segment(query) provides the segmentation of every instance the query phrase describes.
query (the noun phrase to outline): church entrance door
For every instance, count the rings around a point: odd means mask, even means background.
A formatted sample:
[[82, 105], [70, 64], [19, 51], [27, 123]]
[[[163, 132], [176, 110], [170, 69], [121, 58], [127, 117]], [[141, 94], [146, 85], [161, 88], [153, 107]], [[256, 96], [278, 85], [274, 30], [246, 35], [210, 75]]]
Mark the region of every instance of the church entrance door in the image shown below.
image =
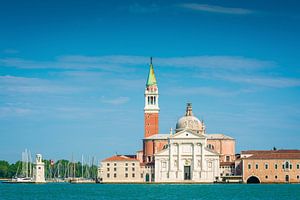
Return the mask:
[[184, 166], [184, 180], [191, 180], [191, 166]]
[[147, 183], [148, 181], [149, 183], [149, 174], [147, 173], [145, 178]]

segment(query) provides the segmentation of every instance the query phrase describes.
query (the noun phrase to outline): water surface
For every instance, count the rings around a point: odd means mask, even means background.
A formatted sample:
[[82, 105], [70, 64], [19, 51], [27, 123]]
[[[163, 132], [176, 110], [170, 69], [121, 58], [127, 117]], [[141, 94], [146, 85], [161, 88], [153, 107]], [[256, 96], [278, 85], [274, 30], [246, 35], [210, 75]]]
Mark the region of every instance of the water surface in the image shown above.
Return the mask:
[[281, 200], [285, 199], [290, 200], [300, 200], [300, 184], [260, 184], [256, 185], [238, 184], [197, 184], [189, 185], [179, 184], [175, 185], [161, 184], [71, 184], [65, 183], [33, 184], [8, 184], [0, 183], [0, 200], [12, 200], [19, 199], [24, 200], [43, 199], [47, 200], [76, 199], [82, 200], [93, 199], [164, 199], [168, 200], [181, 199], [189, 199], [218, 200], [233, 199], [256, 200]]

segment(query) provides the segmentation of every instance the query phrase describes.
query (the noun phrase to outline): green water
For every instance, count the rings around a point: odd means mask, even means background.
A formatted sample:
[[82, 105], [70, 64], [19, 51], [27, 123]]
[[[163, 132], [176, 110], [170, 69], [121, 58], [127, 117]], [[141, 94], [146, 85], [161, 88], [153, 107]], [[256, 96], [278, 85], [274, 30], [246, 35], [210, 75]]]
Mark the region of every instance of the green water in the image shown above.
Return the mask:
[[119, 185], [99, 184], [69, 184], [65, 183], [55, 184], [42, 184], [38, 185], [32, 184], [6, 184], [0, 183], [0, 200], [9, 200], [22, 199], [26, 200], [43, 199], [47, 200], [50, 199], [77, 199], [81, 200], [94, 199], [165, 199], [169, 200], [178, 199], [201, 199], [218, 200], [231, 199], [260, 200], [264, 199], [275, 200], [295, 200], [300, 199], [300, 184], [270, 184], [266, 185], [262, 184], [257, 185], [237, 184], [211, 184], [189, 185], [173, 185], [151, 184], [147, 185], [141, 184], [123, 184]]

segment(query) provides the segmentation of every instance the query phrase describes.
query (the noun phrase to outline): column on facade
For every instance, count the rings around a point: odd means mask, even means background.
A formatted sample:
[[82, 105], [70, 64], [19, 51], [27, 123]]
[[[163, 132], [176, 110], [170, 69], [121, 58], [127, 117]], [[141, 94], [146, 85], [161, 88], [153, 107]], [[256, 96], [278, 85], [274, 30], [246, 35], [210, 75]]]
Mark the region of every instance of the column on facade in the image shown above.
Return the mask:
[[205, 161], [204, 156], [204, 145], [205, 144], [201, 143], [201, 171], [204, 171], [204, 159]]
[[172, 171], [173, 164], [172, 159], [172, 150], [173, 144], [169, 142], [169, 167], [168, 165], [169, 169], [168, 172], [169, 170], [169, 174], [170, 176], [170, 172]]
[[[181, 154], [182, 154], [181, 151], [181, 147], [182, 147], [181, 143], [177, 143], [178, 149], [177, 148], [178, 156], [177, 167], [177, 171], [182, 171]], [[181, 173], [178, 173], [179, 177]]]
[[193, 161], [192, 164], [193, 162], [192, 173], [193, 171], [192, 176], [194, 180], [196, 177], [196, 173], [194, 173], [198, 170], [196, 170], [197, 168], [196, 153], [196, 146], [197, 148], [196, 143], [192, 143], [192, 153], [193, 151], [192, 158]]
[[196, 158], [197, 152], [196, 153], [197, 149], [197, 144], [195, 143], [191, 144], [193, 145], [193, 170], [197, 169], [197, 162]]

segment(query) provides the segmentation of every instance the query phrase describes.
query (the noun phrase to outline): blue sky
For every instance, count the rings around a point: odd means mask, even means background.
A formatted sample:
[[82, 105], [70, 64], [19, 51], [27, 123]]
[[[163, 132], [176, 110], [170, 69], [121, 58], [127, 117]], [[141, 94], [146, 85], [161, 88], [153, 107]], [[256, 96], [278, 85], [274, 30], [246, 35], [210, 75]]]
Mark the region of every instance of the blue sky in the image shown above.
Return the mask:
[[0, 131], [1, 138], [0, 158], [12, 161], [19, 159], [21, 151], [28, 147], [33, 153], [41, 153], [48, 159], [70, 158], [74, 154], [75, 158], [80, 159], [82, 154], [102, 159], [116, 153], [130, 154], [142, 148], [143, 124], [144, 89], [149, 67], [149, 57], [153, 56], [153, 62], [160, 92], [160, 133], [167, 133], [171, 127], [175, 128], [176, 120], [184, 114], [186, 102], [192, 102], [195, 115], [205, 121], [208, 133], [223, 133], [236, 138], [236, 150], [280, 148], [299, 148], [300, 112], [300, 70], [299, 66], [300, 48], [300, 6], [298, 1], [161, 1], [12, 1], [1, 2], [0, 11]]

